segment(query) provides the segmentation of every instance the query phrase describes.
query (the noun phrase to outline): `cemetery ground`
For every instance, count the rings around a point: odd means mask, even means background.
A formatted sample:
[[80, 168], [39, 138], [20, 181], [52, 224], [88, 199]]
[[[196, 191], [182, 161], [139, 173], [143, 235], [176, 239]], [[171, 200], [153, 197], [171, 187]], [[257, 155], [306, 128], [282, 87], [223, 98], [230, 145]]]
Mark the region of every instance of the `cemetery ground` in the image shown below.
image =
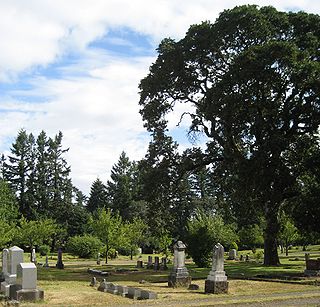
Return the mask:
[[[241, 261], [225, 260], [225, 269], [228, 276], [229, 288], [229, 294], [204, 294], [204, 283], [210, 268], [197, 268], [189, 258], [186, 263], [192, 278], [192, 284], [200, 285], [198, 290], [189, 290], [182, 288], [171, 288], [167, 286], [168, 277], [171, 267], [166, 271], [156, 271], [144, 268], [136, 268], [137, 256], [134, 260], [121, 256], [115, 260], [110, 260], [108, 264], [97, 265], [95, 259], [81, 259], [64, 253], [63, 260], [66, 268], [62, 270], [55, 268], [56, 256], [49, 257], [50, 268], [45, 268], [38, 265], [38, 287], [44, 290], [46, 299], [42, 302], [30, 303], [21, 303], [20, 306], [128, 306], [132, 305], [137, 306], [239, 306], [320, 306], [320, 277], [304, 277], [303, 272], [305, 268], [304, 252], [301, 247], [290, 249], [288, 257], [280, 253], [281, 265], [277, 267], [265, 267], [255, 259], [251, 251], [240, 251], [237, 256], [250, 254], [250, 261]], [[108, 281], [118, 284], [137, 287], [158, 293], [158, 299], [138, 301], [107, 293], [97, 291], [97, 287], [90, 287], [90, 281], [93, 276], [97, 276], [98, 284], [104, 278]], [[320, 245], [307, 248], [311, 258], [320, 258]], [[86, 272], [88, 268], [111, 272], [110, 275], [103, 277]], [[143, 254], [141, 259], [146, 263], [148, 255]], [[25, 260], [29, 262], [29, 254], [25, 253]], [[44, 263], [44, 258], [37, 258], [38, 262]]]

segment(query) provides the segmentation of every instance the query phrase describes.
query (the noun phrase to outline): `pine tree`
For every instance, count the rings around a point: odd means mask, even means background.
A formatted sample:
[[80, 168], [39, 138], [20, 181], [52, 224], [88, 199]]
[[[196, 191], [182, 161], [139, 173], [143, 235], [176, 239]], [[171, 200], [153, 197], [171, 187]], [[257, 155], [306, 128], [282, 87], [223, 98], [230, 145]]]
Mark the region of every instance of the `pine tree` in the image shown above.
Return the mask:
[[107, 187], [108, 195], [110, 199], [110, 206], [113, 211], [118, 211], [123, 220], [130, 220], [131, 215], [130, 211], [134, 196], [133, 193], [133, 186], [134, 188], [133, 180], [134, 174], [133, 169], [133, 165], [130, 161], [125, 152], [122, 152], [119, 158], [118, 163], [113, 166], [111, 172], [111, 180], [107, 182]]
[[27, 182], [30, 176], [30, 172], [33, 170], [34, 164], [33, 148], [34, 144], [34, 138], [32, 134], [28, 135], [24, 129], [21, 129], [18, 133], [15, 143], [12, 144], [11, 152], [12, 154], [9, 158], [9, 163], [4, 162], [4, 175], [5, 179], [9, 182], [14, 191], [17, 193], [20, 213], [29, 218], [31, 214], [31, 208], [32, 204], [28, 203], [27, 192]]
[[108, 203], [106, 187], [103, 183], [98, 177], [93, 183], [91, 187], [89, 199], [86, 207], [88, 211], [93, 213], [99, 209], [106, 208]]

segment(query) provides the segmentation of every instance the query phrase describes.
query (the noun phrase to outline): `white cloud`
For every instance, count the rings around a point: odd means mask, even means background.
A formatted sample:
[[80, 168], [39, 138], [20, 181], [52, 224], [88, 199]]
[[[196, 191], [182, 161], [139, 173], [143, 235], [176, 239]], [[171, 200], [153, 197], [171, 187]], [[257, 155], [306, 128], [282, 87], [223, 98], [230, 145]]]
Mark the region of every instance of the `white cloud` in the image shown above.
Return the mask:
[[[102, 179], [106, 179], [111, 166], [116, 163], [122, 150], [125, 150], [131, 159], [139, 159], [144, 155], [148, 141], [138, 110], [138, 82], [147, 74], [149, 66], [154, 59], [149, 57], [124, 58], [99, 49], [89, 48], [89, 44], [100, 38], [106, 38], [108, 43], [134, 49], [136, 53], [142, 48], [120, 37], [109, 37], [105, 35], [111, 30], [125, 28], [146, 36], [155, 48], [161, 39], [165, 37], [182, 38], [190, 25], [205, 20], [214, 20], [223, 9], [243, 4], [272, 5], [281, 10], [299, 9], [315, 13], [320, 13], [320, 2], [310, 0], [263, 0], [249, 1], [175, 0], [54, 0], [0, 0], [0, 82], [18, 85], [1, 93], [0, 100], [0, 150], [6, 152], [8, 139], [16, 136], [18, 130], [23, 127], [29, 132], [38, 134], [43, 128], [51, 137], [60, 130], [64, 133], [64, 146], [69, 148], [68, 160], [72, 167], [72, 176], [75, 184], [88, 193], [91, 182], [98, 176]], [[53, 63], [58, 76], [50, 74], [42, 75], [40, 67], [50, 70]], [[175, 112], [169, 117], [172, 128], [180, 120]], [[29, 89], [19, 88], [22, 76]], [[66, 61], [70, 55], [75, 55], [75, 61]]]

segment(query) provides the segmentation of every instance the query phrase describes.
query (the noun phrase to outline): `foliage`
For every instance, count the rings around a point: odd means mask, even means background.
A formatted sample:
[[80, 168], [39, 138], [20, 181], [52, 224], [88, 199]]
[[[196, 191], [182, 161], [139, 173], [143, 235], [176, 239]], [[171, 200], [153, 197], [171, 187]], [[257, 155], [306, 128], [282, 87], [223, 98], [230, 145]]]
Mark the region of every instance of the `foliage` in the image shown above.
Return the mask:
[[282, 217], [281, 228], [279, 235], [279, 241], [285, 248], [286, 256], [288, 256], [288, 250], [290, 245], [295, 243], [299, 236], [298, 234], [298, 230], [291, 220], [288, 216], [284, 214]]
[[45, 256], [49, 254], [50, 250], [50, 246], [49, 246], [45, 244], [38, 246], [38, 252], [39, 252], [41, 256]]
[[124, 227], [124, 245], [127, 245], [130, 252], [131, 260], [134, 253], [144, 242], [144, 241], [148, 227], [141, 219], [136, 218], [131, 222], [126, 222], [123, 227]]
[[3, 177], [9, 183], [13, 190], [17, 195], [19, 207], [19, 213], [28, 219], [57, 218], [62, 211], [65, 205], [72, 202], [72, 193], [73, 189], [70, 177], [70, 169], [64, 156], [68, 149], [62, 149], [62, 140], [63, 136], [60, 131], [54, 138], [48, 138], [43, 130], [37, 138], [22, 129], [18, 133], [17, 137], [11, 148], [11, 154], [3, 164]]
[[262, 247], [264, 242], [263, 235], [263, 230], [259, 225], [255, 224], [253, 225], [248, 225], [244, 227], [241, 228], [238, 233], [240, 242], [240, 245], [241, 249], [253, 249], [258, 247]]
[[125, 152], [122, 152], [117, 163], [112, 166], [110, 178], [112, 179], [107, 182], [107, 190], [110, 206], [110, 207], [114, 212], [118, 211], [121, 218], [125, 221], [132, 221], [137, 214], [135, 211], [136, 208], [142, 209], [141, 212], [143, 214], [144, 209], [140, 207], [145, 204], [142, 202], [137, 202], [137, 198], [140, 188], [139, 183], [139, 179], [137, 173], [137, 166], [135, 162], [131, 162], [127, 156]]
[[66, 246], [66, 250], [74, 255], [84, 258], [96, 257], [98, 253], [103, 247], [103, 245], [101, 241], [97, 238], [93, 236], [89, 235], [82, 235], [84, 236], [80, 236], [70, 237], [68, 241]]
[[89, 199], [86, 207], [89, 212], [93, 212], [97, 210], [102, 208], [106, 208], [108, 204], [107, 192], [106, 187], [103, 183], [98, 177], [93, 183], [91, 187]]
[[41, 245], [44, 242], [52, 241], [53, 238], [57, 230], [57, 226], [55, 222], [50, 219], [46, 219], [35, 221], [29, 221], [25, 218], [23, 216], [19, 222], [20, 225], [17, 228], [17, 235], [15, 239], [16, 242], [29, 248], [30, 252], [33, 247]]
[[13, 223], [8, 223], [5, 221], [1, 219], [0, 222], [0, 248], [2, 249], [8, 246], [8, 244], [12, 242], [13, 239], [16, 235], [16, 225]]
[[225, 246], [229, 246], [238, 239], [236, 234], [234, 225], [230, 225], [224, 224], [223, 219], [219, 216], [214, 215], [202, 210], [198, 210], [193, 218], [189, 220], [188, 224], [187, 249], [197, 266], [202, 267], [208, 266], [212, 257], [212, 251], [215, 244], [220, 243]]
[[185, 150], [183, 165], [187, 171], [201, 165], [214, 165], [215, 171], [221, 174], [221, 193], [244, 226], [246, 218], [258, 220], [263, 216], [266, 223], [264, 230], [264, 265], [279, 265], [276, 240], [280, 228], [278, 214], [283, 202], [295, 196], [299, 176], [292, 171], [295, 164], [287, 158], [287, 154], [304, 135], [314, 142], [311, 136], [316, 133], [320, 123], [319, 108], [319, 46], [320, 16], [311, 14], [279, 12], [271, 7], [259, 7], [252, 5], [246, 5], [223, 11], [215, 23], [206, 22], [191, 26], [185, 37], [177, 42], [172, 39], [164, 39], [158, 49], [158, 58], [150, 68], [148, 76], [140, 82], [140, 99], [141, 111], [146, 127], [153, 137], [168, 131], [168, 114], [180, 104], [186, 104], [186, 112], [181, 113], [181, 121], [187, 115], [192, 121], [189, 130], [190, 135], [204, 134], [207, 139], [205, 151], [198, 148]]
[[156, 242], [156, 248], [158, 248], [160, 252], [164, 254], [167, 259], [171, 252], [170, 250], [171, 244], [172, 246], [173, 239], [168, 231], [163, 231], [165, 232], [161, 233], [159, 237], [157, 237]]
[[18, 204], [16, 198], [14, 194], [10, 188], [7, 182], [6, 182], [2, 179], [0, 179], [0, 220], [9, 223], [15, 221], [18, 217], [18, 211], [19, 209]]
[[108, 253], [111, 248], [116, 249], [123, 242], [124, 238], [123, 233], [124, 231], [121, 218], [118, 213], [113, 214], [110, 209], [107, 210], [103, 208], [98, 210], [89, 220], [90, 226], [92, 230], [93, 235], [100, 239], [105, 245], [106, 255], [106, 264], [108, 261]]

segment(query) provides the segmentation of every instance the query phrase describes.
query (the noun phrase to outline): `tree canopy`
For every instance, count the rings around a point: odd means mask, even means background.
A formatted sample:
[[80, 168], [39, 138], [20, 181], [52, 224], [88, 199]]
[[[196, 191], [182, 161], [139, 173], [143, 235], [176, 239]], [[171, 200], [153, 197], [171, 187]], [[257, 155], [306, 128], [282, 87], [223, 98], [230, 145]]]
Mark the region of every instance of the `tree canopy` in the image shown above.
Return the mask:
[[292, 171], [293, 166], [288, 154], [300, 140], [301, 136], [312, 138], [319, 126], [319, 88], [320, 66], [319, 61], [320, 39], [320, 19], [318, 15], [304, 13], [280, 12], [274, 8], [249, 5], [223, 11], [215, 23], [206, 22], [191, 26], [184, 38], [178, 41], [169, 38], [163, 40], [158, 49], [158, 58], [150, 68], [149, 74], [140, 83], [140, 98], [141, 112], [147, 129], [154, 135], [162, 131], [167, 131], [167, 115], [179, 104], [190, 105], [187, 112], [182, 113], [181, 117], [188, 116], [192, 119], [188, 134], [203, 133], [208, 139], [205, 150], [195, 149], [186, 151], [183, 164], [186, 169], [191, 169], [203, 164], [214, 165], [224, 179], [222, 184], [229, 195], [230, 204], [237, 213], [247, 217], [251, 212], [266, 219], [264, 234], [265, 253], [264, 264], [275, 265], [279, 263], [276, 245], [276, 239], [279, 229], [278, 213], [284, 201], [295, 197], [298, 175]]

